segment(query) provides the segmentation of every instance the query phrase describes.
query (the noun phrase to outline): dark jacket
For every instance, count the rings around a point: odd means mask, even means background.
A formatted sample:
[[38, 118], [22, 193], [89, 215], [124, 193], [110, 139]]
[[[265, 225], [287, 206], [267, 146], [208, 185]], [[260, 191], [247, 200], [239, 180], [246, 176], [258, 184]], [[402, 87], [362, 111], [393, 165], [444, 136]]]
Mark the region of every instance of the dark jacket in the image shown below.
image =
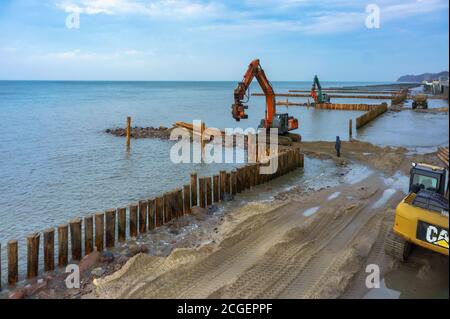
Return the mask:
[[336, 138], [335, 148], [336, 150], [340, 150], [341, 146], [341, 141], [339, 137]]

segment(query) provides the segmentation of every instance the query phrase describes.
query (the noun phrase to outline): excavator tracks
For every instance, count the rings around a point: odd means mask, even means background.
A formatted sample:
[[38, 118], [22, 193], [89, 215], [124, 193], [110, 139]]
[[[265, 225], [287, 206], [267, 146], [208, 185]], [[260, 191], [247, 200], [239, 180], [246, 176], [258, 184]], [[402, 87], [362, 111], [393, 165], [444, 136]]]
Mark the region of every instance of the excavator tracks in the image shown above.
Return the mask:
[[412, 244], [397, 235], [391, 230], [386, 237], [385, 246], [385, 252], [389, 255], [402, 262], [405, 262], [408, 258], [410, 254], [412, 249]]

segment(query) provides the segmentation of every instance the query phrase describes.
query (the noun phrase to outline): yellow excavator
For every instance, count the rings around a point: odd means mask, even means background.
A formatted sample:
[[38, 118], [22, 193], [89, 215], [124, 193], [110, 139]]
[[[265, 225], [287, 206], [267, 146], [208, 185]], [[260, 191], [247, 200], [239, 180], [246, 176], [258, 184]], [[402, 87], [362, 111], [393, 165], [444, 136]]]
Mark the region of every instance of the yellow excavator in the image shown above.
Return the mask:
[[420, 246], [438, 253], [449, 256], [449, 201], [446, 195], [447, 179], [447, 169], [427, 164], [419, 164], [413, 163], [410, 172], [410, 178], [409, 193], [399, 204], [396, 209], [395, 219], [393, 228], [387, 236], [385, 244], [385, 252], [396, 259], [403, 262], [407, 260], [412, 250], [415, 245]]

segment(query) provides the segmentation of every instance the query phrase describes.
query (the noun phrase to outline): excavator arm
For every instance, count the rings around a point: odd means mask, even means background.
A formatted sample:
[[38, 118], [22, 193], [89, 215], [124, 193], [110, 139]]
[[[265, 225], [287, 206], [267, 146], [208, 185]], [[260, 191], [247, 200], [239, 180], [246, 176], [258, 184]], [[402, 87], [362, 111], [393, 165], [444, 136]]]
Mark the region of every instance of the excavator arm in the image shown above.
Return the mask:
[[233, 118], [237, 121], [248, 118], [244, 111], [249, 107], [243, 104], [247, 92], [254, 78], [256, 78], [265, 95], [266, 101], [265, 124], [265, 128], [270, 128], [276, 111], [275, 93], [262, 68], [258, 59], [256, 59], [250, 63], [250, 64], [242, 82], [239, 82], [237, 87], [234, 92], [234, 103], [232, 106], [232, 112]]
[[[315, 75], [311, 91], [311, 95], [314, 100], [314, 101], [316, 104], [320, 103], [319, 99], [319, 95], [320, 97], [322, 93], [322, 89], [320, 83], [320, 82], [317, 75]], [[316, 90], [317, 88], [318, 92]]]
[[315, 75], [312, 87], [311, 92], [310, 94], [316, 104], [325, 103], [329, 103], [330, 101], [328, 95], [323, 92], [322, 89], [319, 79], [317, 75]]

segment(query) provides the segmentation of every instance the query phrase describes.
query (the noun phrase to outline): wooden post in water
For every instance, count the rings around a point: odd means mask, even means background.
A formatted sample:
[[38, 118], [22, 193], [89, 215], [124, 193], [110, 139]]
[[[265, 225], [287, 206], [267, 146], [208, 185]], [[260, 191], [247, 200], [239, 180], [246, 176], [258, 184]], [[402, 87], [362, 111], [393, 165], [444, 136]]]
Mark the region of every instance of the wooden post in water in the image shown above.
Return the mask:
[[206, 196], [206, 204], [207, 206], [211, 206], [212, 204], [212, 179], [211, 177], [207, 177], [205, 178]]
[[245, 166], [239, 168], [239, 173], [238, 182], [239, 184], [238, 189], [240, 193], [244, 191], [245, 189]]
[[257, 185], [256, 182], [256, 166], [257, 168], [256, 164], [252, 164], [251, 167], [251, 186], [254, 187]]
[[191, 194], [190, 185], [188, 184], [189, 185], [184, 185], [183, 189], [184, 207], [184, 214], [190, 214], [191, 212], [191, 206], [190, 202], [191, 198]]
[[126, 207], [122, 207], [118, 209], [118, 241], [121, 243], [126, 241]]
[[55, 233], [53, 228], [52, 228], [45, 230], [43, 234], [44, 240], [44, 270], [45, 272], [52, 271], [55, 269], [54, 256], [54, 241]]
[[164, 224], [171, 220], [171, 202], [170, 204], [171, 198], [171, 193], [168, 192], [163, 195], [164, 211], [164, 220], [163, 222]]
[[147, 201], [140, 201], [139, 204], [139, 233], [142, 234], [146, 232], [147, 228]]
[[179, 218], [183, 216], [183, 205], [184, 207], [183, 200], [183, 189], [181, 188], [175, 190], [175, 204], [176, 206], [175, 213], [176, 211], [175, 218]]
[[241, 192], [245, 191], [246, 189], [246, 165], [240, 168], [241, 172], [241, 179], [240, 186]]
[[252, 187], [252, 164], [248, 164], [246, 170], [247, 168], [247, 185], [250, 190]]
[[226, 173], [226, 182], [225, 184], [226, 192], [228, 195], [229, 197], [231, 194], [231, 173]]
[[34, 278], [38, 275], [39, 263], [39, 251], [40, 235], [39, 233], [35, 233], [30, 235], [27, 237], [27, 278], [30, 279]]
[[173, 189], [171, 198], [172, 210], [172, 220], [178, 217], [178, 207], [179, 209], [178, 202], [178, 190], [174, 190]]
[[190, 214], [191, 212], [191, 185], [188, 184], [183, 186], [183, 210], [185, 215]]
[[245, 189], [250, 189], [251, 185], [250, 180], [250, 164], [247, 164], [245, 167], [244, 172], [245, 170], [244, 181]]
[[155, 229], [156, 221], [155, 222], [156, 213], [155, 215], [156, 209], [156, 201], [155, 199], [152, 199], [148, 200], [148, 229], [149, 231]]
[[12, 286], [16, 284], [18, 281], [18, 244], [17, 240], [10, 240], [7, 244], [8, 266], [8, 284]]
[[237, 171], [235, 170], [234, 169], [231, 173], [231, 192], [233, 196], [237, 194]]
[[134, 238], [137, 237], [137, 232], [138, 206], [137, 204], [132, 204], [129, 209], [130, 211], [129, 221], [130, 237]]
[[199, 185], [200, 207], [205, 208], [206, 208], [206, 203], [205, 186], [205, 178], [201, 177], [203, 178], [199, 178]]
[[204, 162], [205, 158], [205, 153], [206, 143], [205, 136], [204, 136], [206, 128], [206, 124], [203, 122], [201, 122], [201, 137], [200, 135], [201, 142], [202, 158], [202, 162]]
[[106, 231], [105, 242], [106, 248], [111, 248], [115, 246], [115, 242], [116, 224], [116, 210], [114, 209], [110, 209], [105, 212], [106, 222]]
[[156, 216], [156, 227], [159, 227], [163, 225], [164, 223], [164, 199], [163, 197], [159, 197], [157, 198], [156, 199], [156, 208], [155, 212]]
[[88, 216], [84, 218], [84, 235], [85, 251], [85, 255], [88, 255], [94, 251], [94, 223], [93, 216]]
[[172, 191], [171, 199], [172, 211], [172, 219], [173, 219], [177, 218], [179, 213], [178, 208], [179, 208], [178, 201], [178, 190], [176, 189]]
[[104, 249], [104, 228], [105, 230], [104, 223], [104, 213], [99, 213], [95, 214], [95, 246], [97, 250], [101, 253]]
[[178, 197], [178, 212], [179, 216], [177, 217], [182, 217], [184, 214], [184, 210], [183, 193], [183, 189], [179, 189], [177, 193]]
[[350, 119], [349, 122], [349, 138], [351, 141], [352, 137], [352, 119]]
[[220, 171], [220, 199], [223, 200], [224, 200], [224, 195], [226, 192], [226, 171]]
[[126, 144], [129, 149], [131, 142], [131, 117], [127, 117], [127, 121], [126, 138]]
[[195, 173], [191, 173], [191, 203], [192, 207], [193, 207], [198, 205], [197, 180], [197, 173], [193, 172]]
[[220, 181], [220, 176], [218, 175], [214, 175], [213, 178], [213, 193], [214, 203], [216, 203], [220, 201]]
[[241, 188], [241, 180], [242, 170], [241, 168], [237, 168], [236, 179], [236, 192], [239, 193], [242, 191]]
[[80, 261], [82, 257], [82, 242], [81, 233], [82, 229], [81, 224], [81, 220], [79, 219], [75, 219], [69, 222], [70, 228], [71, 243], [72, 255], [72, 260], [76, 261]]
[[69, 233], [67, 224], [63, 224], [63, 225], [58, 226], [58, 265], [59, 267], [63, 267], [67, 266], [68, 262], [68, 239]]
[[169, 213], [169, 221], [172, 221], [175, 217], [176, 219], [177, 211], [177, 197], [176, 190], [172, 190], [169, 194], [169, 204], [170, 208]]

